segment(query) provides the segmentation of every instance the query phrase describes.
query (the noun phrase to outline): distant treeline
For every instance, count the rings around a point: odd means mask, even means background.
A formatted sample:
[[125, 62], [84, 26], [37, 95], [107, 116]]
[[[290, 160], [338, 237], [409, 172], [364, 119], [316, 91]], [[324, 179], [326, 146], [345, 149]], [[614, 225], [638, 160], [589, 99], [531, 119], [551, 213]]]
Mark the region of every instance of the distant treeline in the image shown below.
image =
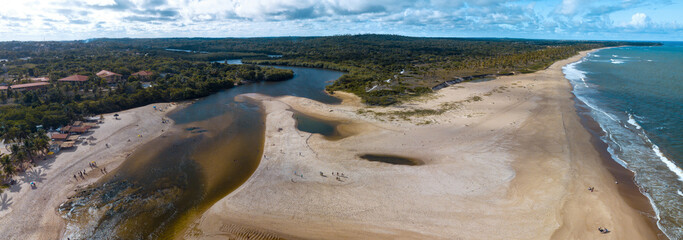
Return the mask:
[[[293, 71], [268, 67], [261, 67], [254, 65], [234, 65], [187, 60], [162, 56], [153, 56], [125, 51], [106, 51], [99, 55], [59, 55], [61, 57], [36, 55], [29, 60], [13, 61], [8, 63], [8, 69], [3, 77], [8, 76], [16, 83], [28, 82], [29, 77], [42, 76], [49, 76], [52, 84], [45, 88], [25, 91], [0, 90], [0, 134], [15, 127], [24, 132], [33, 132], [37, 130], [34, 126], [41, 125], [46, 129], [62, 126], [83, 116], [119, 111], [152, 103], [178, 101], [203, 97], [245, 82], [266, 81], [281, 81], [293, 78]], [[94, 75], [103, 69], [122, 74], [123, 80], [111, 83]], [[74, 74], [89, 75], [89, 80], [82, 83], [57, 82], [56, 80]], [[151, 71], [154, 75], [144, 78], [135, 77], [130, 74], [141, 70]]]
[[[463, 38], [423, 38], [392, 35], [348, 35], [324, 37], [233, 38], [220, 39], [208, 38], [130, 39], [97, 39], [87, 42], [51, 42], [42, 47], [44, 52], [57, 51], [62, 43], [71, 52], [126, 51], [143, 53], [151, 56], [200, 61], [240, 58], [246, 63], [284, 65], [324, 68], [348, 72], [327, 89], [331, 91], [340, 90], [352, 92], [362, 97], [367, 104], [385, 105], [394, 103], [405, 97], [430, 92], [432, 87], [447, 81], [461, 77], [490, 74], [525, 73], [544, 69], [554, 62], [574, 55], [579, 51], [603, 47], [626, 45], [645, 46], [658, 45], [650, 42], [596, 41], [531, 40], [527, 39]], [[4, 43], [23, 53], [14, 57], [31, 56], [32, 52], [17, 46], [21, 43]], [[165, 49], [189, 50], [188, 52], [170, 51]], [[271, 58], [267, 55], [282, 55], [282, 58]]]

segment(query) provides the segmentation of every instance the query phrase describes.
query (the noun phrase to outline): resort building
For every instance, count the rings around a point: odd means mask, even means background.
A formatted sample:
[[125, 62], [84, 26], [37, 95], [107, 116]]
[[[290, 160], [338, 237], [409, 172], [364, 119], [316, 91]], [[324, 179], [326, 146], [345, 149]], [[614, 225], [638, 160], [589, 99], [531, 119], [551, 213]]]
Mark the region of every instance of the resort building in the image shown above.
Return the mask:
[[47, 77], [33, 77], [35, 78], [30, 78], [30, 81], [35, 82], [48, 82], [51, 80]]
[[122, 75], [120, 74], [105, 70], [102, 70], [96, 74], [99, 77], [104, 79], [109, 83], [113, 83], [118, 82], [122, 80]]
[[58, 80], [58, 81], [63, 82], [85, 82], [89, 79], [88, 76], [80, 75], [73, 75], [66, 77]]
[[144, 79], [149, 79], [154, 74], [150, 71], [138, 71], [140, 72], [133, 73], [132, 76], [139, 77], [137, 78]]
[[19, 84], [11, 85], [10, 87], [11, 89], [16, 91], [33, 90], [38, 89], [45, 88], [51, 84], [47, 82], [36, 82], [34, 83]]

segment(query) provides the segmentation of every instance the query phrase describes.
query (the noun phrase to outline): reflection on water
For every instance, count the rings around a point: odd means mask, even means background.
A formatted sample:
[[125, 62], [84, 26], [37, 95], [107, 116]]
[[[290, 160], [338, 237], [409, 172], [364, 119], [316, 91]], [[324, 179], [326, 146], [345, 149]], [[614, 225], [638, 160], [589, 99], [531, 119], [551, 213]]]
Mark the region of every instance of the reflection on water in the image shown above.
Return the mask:
[[262, 154], [264, 134], [264, 115], [259, 106], [249, 102], [237, 102], [233, 99], [239, 94], [255, 92], [270, 95], [291, 95], [305, 97], [327, 103], [339, 103], [338, 99], [326, 95], [322, 90], [329, 81], [337, 79], [342, 73], [326, 70], [290, 67], [281, 67], [294, 70], [295, 76], [293, 80], [278, 82], [263, 82], [246, 85], [224, 91], [202, 99], [181, 110], [169, 115], [178, 124], [162, 138], [158, 138], [143, 146], [129, 157], [118, 169], [86, 189], [80, 190], [76, 195], [60, 206], [59, 211], [67, 221], [66, 237], [73, 239], [95, 239], [113, 237], [124, 239], [165, 239], [173, 237], [210, 206], [245, 182], [258, 165]]

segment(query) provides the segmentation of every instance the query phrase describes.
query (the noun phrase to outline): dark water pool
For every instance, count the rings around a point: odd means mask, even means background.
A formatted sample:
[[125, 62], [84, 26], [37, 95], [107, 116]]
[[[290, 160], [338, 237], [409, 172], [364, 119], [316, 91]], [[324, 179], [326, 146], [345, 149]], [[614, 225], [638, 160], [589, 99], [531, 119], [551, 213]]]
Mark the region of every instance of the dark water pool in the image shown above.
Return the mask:
[[364, 154], [359, 156], [361, 158], [369, 161], [380, 162], [397, 165], [406, 165], [413, 166], [420, 165], [424, 164], [424, 162], [418, 159], [400, 156], [385, 154]]

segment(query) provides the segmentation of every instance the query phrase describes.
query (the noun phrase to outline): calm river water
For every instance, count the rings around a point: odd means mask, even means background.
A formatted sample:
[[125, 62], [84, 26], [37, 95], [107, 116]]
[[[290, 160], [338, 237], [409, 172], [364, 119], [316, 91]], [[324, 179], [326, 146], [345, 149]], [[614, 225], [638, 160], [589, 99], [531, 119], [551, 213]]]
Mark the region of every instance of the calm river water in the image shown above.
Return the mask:
[[[60, 212], [67, 221], [67, 229], [64, 238], [77, 239], [98, 239], [114, 237], [120, 239], [165, 239], [172, 238], [214, 203], [236, 189], [249, 178], [258, 165], [262, 154], [264, 135], [264, 113], [256, 103], [235, 101], [235, 96], [246, 93], [259, 93], [273, 96], [290, 95], [303, 97], [326, 103], [339, 103], [339, 100], [324, 93], [324, 87], [341, 76], [341, 72], [318, 69], [291, 67], [278, 67], [295, 71], [293, 80], [278, 82], [263, 82], [244, 85], [223, 91], [199, 100], [169, 116], [177, 123], [169, 133], [143, 146], [129, 157], [118, 169], [65, 203], [60, 208]], [[234, 60], [227, 63], [240, 63]]]

